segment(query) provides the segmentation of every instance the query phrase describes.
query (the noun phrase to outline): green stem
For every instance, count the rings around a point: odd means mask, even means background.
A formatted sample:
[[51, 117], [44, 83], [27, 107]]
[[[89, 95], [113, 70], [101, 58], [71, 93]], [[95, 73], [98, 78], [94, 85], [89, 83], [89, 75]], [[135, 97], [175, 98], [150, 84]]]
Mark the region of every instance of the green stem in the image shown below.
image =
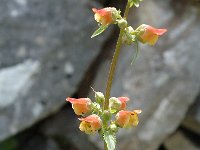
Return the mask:
[[[116, 70], [116, 66], [119, 56], [122, 45], [122, 36], [124, 31], [121, 28], [120, 31], [116, 46], [116, 47], [112, 60], [110, 67], [107, 83], [106, 88], [105, 101], [104, 106], [104, 110], [107, 110], [109, 105], [109, 101], [111, 89], [114, 76], [115, 70]], [[124, 18], [126, 19], [128, 15], [129, 11], [129, 2], [127, 2], [127, 3], [124, 14]]]
[[[108, 109], [109, 103], [110, 94], [111, 90], [112, 84], [113, 79], [116, 68], [117, 61], [119, 57], [120, 52], [122, 44], [122, 36], [124, 31], [121, 28], [120, 31], [116, 46], [114, 54], [112, 60], [110, 67], [107, 83], [106, 88], [106, 92], [104, 105], [103, 109], [106, 110]], [[128, 15], [129, 12], [129, 0], [128, 1], [128, 2], [127, 2], [124, 14], [124, 18], [126, 19]], [[104, 150], [108, 150], [106, 142], [104, 140]]]

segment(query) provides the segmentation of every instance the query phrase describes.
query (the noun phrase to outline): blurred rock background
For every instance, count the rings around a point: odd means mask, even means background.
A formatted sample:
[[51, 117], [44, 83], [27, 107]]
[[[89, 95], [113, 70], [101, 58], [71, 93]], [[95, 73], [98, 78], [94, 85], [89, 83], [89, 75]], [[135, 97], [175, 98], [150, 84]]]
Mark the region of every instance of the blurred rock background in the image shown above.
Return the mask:
[[[115, 6], [123, 10], [126, 1], [103, 0], [99, 1], [85, 0], [48, 0], [44, 1], [38, 0], [0, 0], [0, 116], [0, 150], [85, 150], [102, 149], [101, 143], [97, 137], [89, 137], [79, 131], [78, 126], [79, 122], [71, 109], [70, 105], [65, 102], [66, 97], [93, 97], [90, 86], [94, 87], [98, 91], [104, 91], [109, 67], [118, 33], [118, 29], [112, 27], [99, 37], [93, 39], [89, 38], [98, 25], [93, 18], [92, 7]], [[120, 96], [124, 95], [130, 97], [129, 109], [142, 108], [142, 112], [140, 124], [137, 128], [129, 130], [123, 130], [119, 133], [117, 150], [200, 150], [200, 41], [200, 0], [183, 0], [179, 1], [167, 0], [144, 0], [138, 10], [133, 8], [129, 15], [129, 23], [135, 27], [143, 23], [149, 24], [153, 26], [167, 28], [169, 32], [159, 40], [155, 47], [140, 45], [140, 54], [134, 66], [129, 65], [134, 53], [134, 47], [124, 46], [121, 53], [112, 91], [112, 96]]]

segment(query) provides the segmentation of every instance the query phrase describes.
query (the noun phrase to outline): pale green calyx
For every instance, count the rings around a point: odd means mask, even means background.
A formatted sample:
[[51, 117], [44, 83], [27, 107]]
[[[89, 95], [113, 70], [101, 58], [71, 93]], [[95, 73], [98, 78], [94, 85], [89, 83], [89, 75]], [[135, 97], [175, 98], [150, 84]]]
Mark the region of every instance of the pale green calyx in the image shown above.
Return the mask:
[[102, 113], [101, 107], [100, 104], [99, 104], [95, 102], [93, 102], [92, 104], [91, 102], [91, 106], [90, 104], [92, 111], [92, 112], [97, 113], [97, 114]]
[[134, 33], [135, 35], [134, 29], [130, 26], [129, 26], [125, 28], [124, 31], [122, 38], [122, 43], [125, 44], [130, 45], [134, 43], [132, 42], [135, 42], [136, 35], [135, 37]]
[[127, 27], [127, 21], [126, 20], [122, 18], [123, 19], [118, 20], [118, 24], [119, 28], [123, 29]]
[[95, 99], [97, 103], [102, 104], [104, 102], [105, 98], [103, 94], [104, 93], [99, 92], [95, 92]]
[[117, 132], [119, 128], [117, 126], [115, 123], [111, 123], [109, 128], [110, 128], [111, 131], [115, 133], [116, 132]]
[[120, 14], [121, 12], [121, 11], [116, 9], [116, 8], [113, 7], [112, 10], [112, 19], [115, 21], [120, 18], [122, 18]]
[[104, 110], [103, 113], [103, 122], [107, 122], [111, 119], [111, 115], [110, 111], [106, 110]]
[[113, 113], [114, 113], [120, 110], [121, 106], [121, 102], [118, 98], [114, 97], [111, 97], [109, 100], [109, 108], [112, 114]]
[[129, 26], [124, 30], [127, 32], [131, 34], [135, 33], [134, 32], [134, 29], [130, 26]]

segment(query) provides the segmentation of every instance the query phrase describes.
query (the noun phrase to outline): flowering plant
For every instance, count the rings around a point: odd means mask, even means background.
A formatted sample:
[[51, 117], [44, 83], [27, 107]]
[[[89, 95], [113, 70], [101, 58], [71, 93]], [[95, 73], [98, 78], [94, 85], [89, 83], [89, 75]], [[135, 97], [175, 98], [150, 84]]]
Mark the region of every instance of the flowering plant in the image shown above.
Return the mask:
[[126, 106], [129, 99], [128, 97], [110, 97], [110, 93], [112, 85], [113, 78], [116, 66], [120, 51], [122, 45], [125, 44], [129, 45], [136, 44], [136, 51], [134, 55], [132, 63], [134, 63], [137, 57], [139, 51], [138, 46], [139, 42], [143, 44], [147, 43], [152, 46], [156, 43], [159, 37], [164, 34], [168, 30], [164, 29], [157, 29], [151, 26], [143, 24], [134, 30], [128, 23], [126, 18], [127, 18], [130, 8], [134, 5], [139, 8], [139, 2], [143, 0], [128, 0], [124, 14], [123, 18], [120, 11], [113, 7], [108, 7], [100, 9], [93, 8], [94, 16], [95, 20], [99, 23], [99, 28], [93, 33], [92, 38], [104, 32], [110, 25], [115, 24], [120, 28], [120, 31], [114, 55], [112, 60], [108, 77], [105, 96], [102, 92], [97, 92], [93, 90], [95, 94], [95, 101], [93, 101], [88, 98], [77, 98], [79, 99], [71, 98], [67, 98], [66, 100], [71, 103], [74, 110], [75, 114], [84, 116], [78, 120], [82, 121], [79, 126], [79, 129], [87, 134], [93, 134], [97, 132], [101, 135], [104, 142], [104, 149], [113, 150], [115, 149], [116, 141], [116, 134], [120, 128], [126, 128], [135, 127], [138, 125], [139, 121], [138, 115], [142, 112], [139, 108], [131, 111], [126, 110]]

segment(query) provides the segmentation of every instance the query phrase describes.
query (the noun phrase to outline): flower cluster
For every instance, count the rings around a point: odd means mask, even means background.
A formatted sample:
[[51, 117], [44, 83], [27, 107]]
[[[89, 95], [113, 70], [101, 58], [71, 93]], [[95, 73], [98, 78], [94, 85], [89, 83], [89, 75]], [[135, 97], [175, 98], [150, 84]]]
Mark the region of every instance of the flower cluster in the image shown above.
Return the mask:
[[[93, 102], [88, 98], [81, 98], [77, 99], [73, 98], [67, 98], [66, 101], [70, 102], [75, 113], [75, 114], [84, 116], [87, 114], [91, 114], [84, 118], [78, 118], [81, 122], [79, 128], [79, 129], [87, 134], [92, 134], [96, 132], [97, 131], [102, 129], [104, 123], [110, 123], [110, 126], [109, 126], [103, 129], [105, 130], [111, 130], [116, 132], [119, 128], [127, 128], [133, 126], [137, 126], [139, 122], [138, 116], [141, 112], [141, 110], [137, 110], [129, 111], [125, 110], [126, 108], [126, 104], [129, 100], [129, 98], [127, 97], [111, 97], [109, 100], [109, 106], [108, 110], [104, 110], [102, 106], [105, 99], [103, 93], [99, 92], [95, 92], [95, 102]], [[111, 120], [113, 114], [114, 116], [115, 114], [115, 120]]]
[[[140, 25], [135, 31], [131, 26], [129, 26], [126, 20], [120, 15], [120, 11], [116, 10], [116, 8], [112, 7], [106, 7], [108, 8], [98, 9], [94, 8], [92, 9], [95, 14], [94, 16], [96, 21], [100, 23], [103, 26], [107, 26], [111, 24], [118, 24], [119, 28], [123, 30], [123, 33], [122, 42], [125, 44], [131, 45], [132, 44], [135, 42], [147, 43], [150, 45], [155, 45], [155, 44], [157, 41], [159, 36], [163, 35], [163, 34], [168, 31], [165, 29], [158, 29], [148, 25], [144, 24]], [[100, 32], [97, 35], [95, 31], [95, 36], [101, 34], [105, 29], [101, 30], [96, 30]], [[101, 27], [99, 28], [101, 29]], [[93, 35], [92, 37], [94, 37]]]

